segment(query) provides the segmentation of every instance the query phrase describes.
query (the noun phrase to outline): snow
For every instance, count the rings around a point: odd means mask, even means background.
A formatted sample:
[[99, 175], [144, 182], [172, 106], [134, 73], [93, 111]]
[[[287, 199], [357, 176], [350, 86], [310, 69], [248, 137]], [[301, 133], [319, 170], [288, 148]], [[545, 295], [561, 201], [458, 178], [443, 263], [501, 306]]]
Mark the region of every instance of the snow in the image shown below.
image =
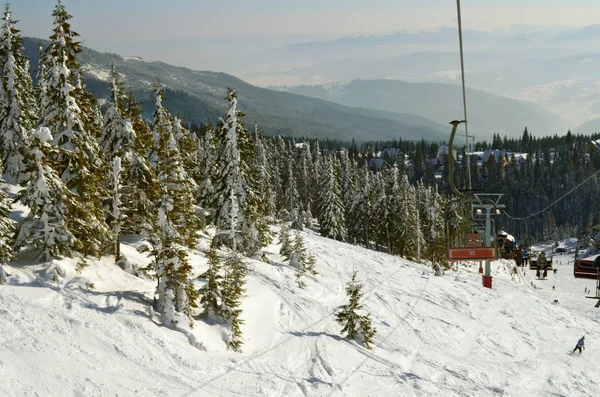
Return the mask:
[[110, 82], [111, 80], [110, 69], [103, 68], [93, 65], [89, 64], [85, 64], [81, 66], [82, 71], [83, 71], [90, 76], [103, 81]]
[[[585, 286], [594, 290], [595, 280], [575, 280], [572, 275], [573, 255], [553, 257], [558, 272], [544, 281], [535, 280], [534, 272], [525, 269], [511, 276], [513, 261], [502, 260], [492, 263], [494, 289], [483, 289], [476, 264], [467, 264], [436, 278], [431, 269], [404, 259], [323, 238], [310, 232], [301, 232], [308, 249], [316, 254], [318, 276], [306, 275], [306, 289], [296, 288], [295, 269], [285, 264], [275, 243], [265, 249], [270, 263], [248, 259], [247, 297], [243, 302], [243, 354], [226, 351], [223, 328], [196, 320], [195, 327], [176, 330], [161, 325], [160, 316], [151, 309], [156, 282], [132, 276], [113, 263], [112, 256], [92, 261], [79, 275], [75, 270], [76, 259], [65, 259], [39, 264], [25, 255], [5, 270], [12, 275], [0, 290], [0, 394], [6, 396], [343, 396], [540, 396], [545, 395], [590, 396], [600, 388], [600, 374], [596, 369], [600, 336], [598, 310], [593, 307], [595, 301], [583, 298]], [[344, 290], [354, 269], [364, 287], [363, 304], [377, 330], [372, 351], [342, 338], [334, 314], [340, 305], [348, 303]], [[127, 235], [121, 250], [130, 263], [143, 268], [151, 259], [135, 250], [144, 242]], [[190, 253], [195, 275], [207, 269], [206, 259], [198, 252]], [[585, 334], [588, 345], [582, 355], [568, 356], [579, 338]], [[55, 272], [63, 275], [57, 283], [50, 281]], [[209, 240], [202, 240], [201, 246], [206, 249]]]

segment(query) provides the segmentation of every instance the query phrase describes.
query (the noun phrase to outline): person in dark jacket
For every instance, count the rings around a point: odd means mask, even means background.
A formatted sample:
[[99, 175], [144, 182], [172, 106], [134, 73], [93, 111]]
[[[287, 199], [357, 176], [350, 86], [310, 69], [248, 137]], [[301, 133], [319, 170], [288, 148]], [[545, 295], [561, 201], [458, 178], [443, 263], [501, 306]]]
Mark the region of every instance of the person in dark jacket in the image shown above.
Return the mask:
[[582, 336], [577, 343], [576, 347], [573, 349], [573, 353], [577, 350], [579, 350], [580, 355], [582, 353], [582, 349], [585, 350], [584, 342], [585, 340], [585, 336]]

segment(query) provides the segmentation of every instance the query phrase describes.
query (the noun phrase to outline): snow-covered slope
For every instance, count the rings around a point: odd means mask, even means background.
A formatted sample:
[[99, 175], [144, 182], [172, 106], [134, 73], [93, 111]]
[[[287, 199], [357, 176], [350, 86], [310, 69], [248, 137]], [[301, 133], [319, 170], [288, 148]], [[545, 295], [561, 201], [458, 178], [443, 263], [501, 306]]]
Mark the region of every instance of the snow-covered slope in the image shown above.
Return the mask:
[[[600, 354], [599, 311], [593, 308], [595, 301], [583, 298], [584, 287], [594, 288], [594, 281], [573, 280], [571, 257], [554, 257], [559, 272], [537, 282], [529, 270], [511, 277], [512, 262], [494, 262], [494, 289], [483, 289], [475, 266], [447, 272], [444, 277], [435, 277], [428, 268], [403, 259], [318, 237], [310, 233], [302, 233], [317, 258], [319, 275], [308, 278], [306, 290], [295, 287], [294, 271], [281, 261], [276, 244], [266, 248], [270, 264], [249, 259], [248, 296], [244, 302], [244, 337], [243, 354], [226, 351], [220, 327], [198, 321], [193, 329], [172, 330], [162, 326], [151, 309], [154, 282], [128, 275], [107, 258], [94, 262], [79, 275], [74, 271], [75, 261], [65, 260], [49, 264], [34, 264], [25, 257], [8, 269], [12, 276], [0, 290], [0, 395], [8, 396], [435, 396], [591, 396], [600, 391], [600, 373], [596, 367]], [[370, 311], [377, 332], [372, 352], [340, 337], [340, 326], [333, 320], [336, 307], [347, 302], [344, 288], [354, 268], [365, 285], [364, 307]], [[140, 243], [130, 239], [122, 249], [131, 261], [142, 265], [150, 260], [134, 249]], [[586, 335], [587, 349], [582, 355], [568, 355], [581, 335]], [[199, 253], [191, 258], [198, 273], [206, 269], [206, 259]], [[51, 281], [53, 265], [65, 276], [58, 284]]]

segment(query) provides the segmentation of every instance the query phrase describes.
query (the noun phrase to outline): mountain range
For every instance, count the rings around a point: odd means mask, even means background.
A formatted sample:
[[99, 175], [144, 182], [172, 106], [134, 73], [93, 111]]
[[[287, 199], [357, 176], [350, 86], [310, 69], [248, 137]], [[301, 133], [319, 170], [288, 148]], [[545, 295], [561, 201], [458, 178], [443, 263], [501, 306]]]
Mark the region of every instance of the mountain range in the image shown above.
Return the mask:
[[[391, 80], [357, 80], [344, 85], [287, 87], [274, 89], [257, 87], [228, 74], [208, 71], [197, 71], [160, 62], [151, 62], [138, 57], [125, 57], [115, 54], [98, 52], [85, 47], [79, 57], [86, 85], [96, 97], [106, 98], [108, 94], [108, 80], [110, 65], [114, 64], [128, 86], [144, 104], [144, 115], [149, 118], [153, 111], [152, 88], [157, 78], [167, 87], [164, 106], [187, 122], [199, 124], [215, 121], [225, 113], [227, 104], [224, 98], [228, 87], [234, 88], [238, 94], [240, 109], [247, 114], [245, 121], [249, 126], [256, 122], [263, 134], [341, 140], [387, 140], [392, 139], [446, 141], [449, 133], [448, 121], [462, 117], [462, 95], [458, 86], [432, 83], [408, 83]], [[566, 123], [558, 117], [531, 103], [502, 97], [477, 90], [468, 90], [469, 127], [484, 140], [495, 132], [511, 136], [520, 135], [526, 125], [532, 133], [548, 134], [566, 131]], [[38, 39], [24, 38], [25, 50], [33, 65], [38, 64]], [[415, 69], [427, 64], [428, 53], [423, 53], [423, 60], [413, 65]]]
[[[114, 54], [98, 52], [85, 47], [79, 56], [85, 84], [96, 97], [105, 98], [108, 93], [108, 80], [110, 65], [114, 64], [128, 86], [136, 93], [136, 97], [144, 103], [144, 113], [148, 118], [152, 113], [153, 100], [151, 94], [153, 85], [157, 78], [167, 87], [164, 104], [173, 113], [187, 122], [202, 123], [215, 122], [218, 117], [225, 114], [227, 104], [224, 98], [228, 87], [234, 88], [238, 92], [239, 107], [246, 115], [245, 120], [247, 125], [258, 124], [261, 132], [267, 135], [281, 135], [299, 137], [325, 138], [348, 141], [352, 140], [424, 139], [434, 141], [447, 140], [446, 128], [425, 118], [409, 114], [396, 113], [356, 107], [352, 108], [324, 100], [257, 87], [228, 74], [205, 71], [196, 71], [159, 62], [148, 62], [138, 57], [124, 57]], [[38, 39], [24, 38], [24, 45], [32, 65], [38, 64]]]
[[[442, 123], [446, 123], [451, 120], [463, 118], [463, 105], [461, 88], [457, 85], [433, 83], [409, 83], [393, 80], [355, 80], [347, 84], [333, 85], [296, 86], [285, 90], [328, 100], [348, 106], [363, 106], [384, 111], [393, 111], [397, 109]], [[565, 121], [545, 109], [530, 102], [516, 100], [498, 96], [479, 90], [467, 89], [467, 107], [470, 133], [482, 139], [488, 139], [494, 133], [511, 136], [519, 136], [526, 126], [532, 134], [540, 136], [552, 134], [558, 131], [566, 133], [568, 127]]]

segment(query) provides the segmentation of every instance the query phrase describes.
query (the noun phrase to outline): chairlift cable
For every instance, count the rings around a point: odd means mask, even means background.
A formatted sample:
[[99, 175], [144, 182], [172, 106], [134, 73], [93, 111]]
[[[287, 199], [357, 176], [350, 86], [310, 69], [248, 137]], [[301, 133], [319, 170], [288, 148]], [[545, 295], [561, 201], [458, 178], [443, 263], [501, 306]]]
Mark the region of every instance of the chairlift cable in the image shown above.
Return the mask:
[[[460, 0], [457, 0], [458, 29], [459, 37], [460, 54], [461, 68], [462, 88], [463, 102], [464, 118], [465, 122], [465, 132], [467, 153], [466, 158], [467, 167], [468, 175], [468, 186], [470, 190], [472, 188], [471, 183], [471, 176], [470, 163], [468, 151], [469, 147], [468, 138], [468, 128], [466, 98], [465, 74], [464, 69], [463, 44], [462, 33], [461, 11], [460, 6]], [[452, 157], [452, 148], [449, 148], [449, 153]]]
[[545, 208], [525, 217], [514, 217], [509, 214], [505, 212], [503, 213], [507, 216], [512, 220], [521, 221], [531, 218], [540, 214], [546, 211], [552, 207], [571, 194], [591, 179], [595, 177], [600, 173], [600, 169], [593, 174], [563, 195]]

